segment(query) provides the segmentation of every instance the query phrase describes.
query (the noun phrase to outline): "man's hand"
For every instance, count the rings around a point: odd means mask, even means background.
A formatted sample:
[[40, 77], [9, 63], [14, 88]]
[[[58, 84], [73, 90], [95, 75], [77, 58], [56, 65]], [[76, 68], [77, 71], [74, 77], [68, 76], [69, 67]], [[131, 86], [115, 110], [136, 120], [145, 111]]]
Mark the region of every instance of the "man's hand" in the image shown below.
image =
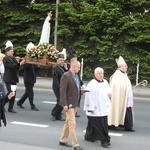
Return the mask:
[[66, 70], [68, 70], [67, 65], [67, 63], [63, 63], [65, 64], [63, 65]]
[[64, 106], [63, 108], [66, 113], [68, 110], [68, 106]]
[[21, 58], [18, 56], [16, 57], [15, 58], [19, 64]]
[[26, 64], [24, 63], [26, 62], [24, 58], [23, 58], [21, 62], [20, 61], [20, 65]]
[[15, 97], [15, 92], [11, 92], [8, 96], [9, 101], [14, 95]]

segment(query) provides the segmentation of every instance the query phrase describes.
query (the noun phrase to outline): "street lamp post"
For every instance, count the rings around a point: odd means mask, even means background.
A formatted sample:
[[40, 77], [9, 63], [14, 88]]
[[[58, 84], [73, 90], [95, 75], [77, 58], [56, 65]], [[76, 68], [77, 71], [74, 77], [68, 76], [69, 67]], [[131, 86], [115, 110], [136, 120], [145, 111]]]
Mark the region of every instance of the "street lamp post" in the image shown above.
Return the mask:
[[58, 8], [59, 0], [56, 0], [56, 5], [55, 18], [55, 25], [54, 38], [54, 45], [56, 49], [57, 47], [57, 33], [58, 19]]

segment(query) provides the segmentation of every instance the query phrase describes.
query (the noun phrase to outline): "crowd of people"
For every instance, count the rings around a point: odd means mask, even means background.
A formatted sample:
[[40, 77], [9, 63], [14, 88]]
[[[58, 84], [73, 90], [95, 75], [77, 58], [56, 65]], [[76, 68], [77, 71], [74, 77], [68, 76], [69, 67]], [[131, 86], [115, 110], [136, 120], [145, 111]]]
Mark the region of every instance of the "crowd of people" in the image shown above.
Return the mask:
[[36, 81], [36, 70], [37, 72], [40, 68], [40, 66], [33, 64], [27, 64], [25, 61], [25, 59], [21, 59], [20, 57], [15, 57], [14, 55], [13, 44], [10, 42], [12, 41], [7, 41], [6, 44], [5, 51], [6, 49], [6, 53], [5, 55], [1, 53], [0, 54], [0, 125], [1, 127], [1, 122], [2, 120], [4, 124], [6, 127], [6, 120], [5, 113], [6, 109], [5, 106], [8, 102], [8, 112], [12, 113], [16, 113], [15, 109], [14, 111], [14, 106], [16, 95], [16, 90], [17, 84], [19, 81], [18, 75], [18, 71], [21, 65], [23, 68], [23, 76], [25, 88], [25, 92], [17, 103], [17, 104], [20, 108], [24, 108], [22, 104], [24, 103], [27, 98], [29, 98], [29, 101], [31, 106], [31, 110], [37, 111], [39, 110], [35, 107], [34, 100], [34, 93], [33, 88], [34, 84]]
[[[104, 77], [104, 72], [103, 68], [99, 67], [95, 68], [92, 80], [88, 82], [86, 88], [81, 88], [83, 83], [78, 74], [80, 70], [80, 64], [75, 53], [70, 54], [70, 62], [68, 66], [65, 62], [63, 54], [59, 54], [56, 63], [53, 67], [53, 79], [52, 88], [56, 98], [56, 104], [51, 112], [51, 121], [65, 121], [61, 136], [59, 140], [59, 145], [61, 146], [72, 147], [76, 150], [83, 150], [79, 143], [77, 139], [76, 132], [76, 123], [77, 109], [80, 105], [81, 95], [85, 94], [85, 97], [83, 109], [87, 116], [87, 123], [86, 132], [84, 136], [85, 140], [88, 141], [93, 142], [100, 139], [101, 146], [106, 148], [111, 145], [110, 140], [111, 139], [108, 133], [109, 129], [123, 128], [125, 131], [129, 131], [134, 132], [133, 125], [134, 118], [133, 111], [133, 99], [132, 86], [130, 81], [127, 75], [127, 69], [128, 67], [124, 59], [120, 56], [116, 60], [117, 65], [117, 69], [110, 78], [109, 83]], [[23, 76], [25, 88], [25, 92], [18, 101], [17, 104], [20, 108], [24, 109], [23, 104], [28, 97], [31, 108], [31, 110], [38, 111], [40, 110], [35, 106], [34, 101], [34, 92], [33, 88], [36, 81], [36, 72], [40, 69], [40, 65], [31, 64], [27, 64], [24, 59], [20, 61], [20, 57], [14, 57], [13, 45], [6, 47], [6, 54], [4, 58], [0, 57], [0, 70], [1, 74], [0, 83], [0, 118], [6, 126], [5, 108], [4, 107], [7, 102], [9, 103], [8, 108], [8, 112], [12, 113], [16, 113], [14, 107], [16, 92], [12, 90], [11, 85], [17, 85], [18, 81], [18, 77], [17, 75], [19, 67], [23, 64]], [[68, 144], [67, 140], [70, 134], [72, 144]], [[62, 118], [62, 111], [64, 110], [66, 118]], [[1, 127], [1, 120], [0, 125]]]

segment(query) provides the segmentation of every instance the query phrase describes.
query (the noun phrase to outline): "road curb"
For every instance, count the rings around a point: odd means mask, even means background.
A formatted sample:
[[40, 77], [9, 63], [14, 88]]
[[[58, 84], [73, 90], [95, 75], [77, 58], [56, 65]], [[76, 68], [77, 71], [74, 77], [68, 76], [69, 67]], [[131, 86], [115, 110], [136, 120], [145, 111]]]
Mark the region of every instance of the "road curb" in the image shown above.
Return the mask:
[[[52, 78], [50, 77], [51, 78], [43, 77], [37, 77], [37, 78], [34, 88], [40, 88], [52, 90]], [[133, 96], [136, 97], [150, 98], [150, 87], [149, 85], [145, 87], [141, 86], [139, 86], [135, 88], [133, 88]], [[19, 87], [24, 87], [23, 77], [19, 77], [19, 80], [18, 87], [21, 86]], [[88, 81], [83, 81], [84, 84], [87, 85]]]

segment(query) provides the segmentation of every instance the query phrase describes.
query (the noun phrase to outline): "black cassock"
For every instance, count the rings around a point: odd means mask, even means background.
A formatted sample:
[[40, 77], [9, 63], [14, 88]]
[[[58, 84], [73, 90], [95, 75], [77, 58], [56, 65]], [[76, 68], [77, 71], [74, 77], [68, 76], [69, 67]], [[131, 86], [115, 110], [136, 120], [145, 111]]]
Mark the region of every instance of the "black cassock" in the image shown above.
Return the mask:
[[6, 125], [6, 119], [4, 105], [4, 101], [6, 97], [3, 83], [0, 83], [0, 128], [2, 125], [2, 121], [5, 127]]
[[88, 122], [85, 135], [84, 138], [85, 136], [85, 140], [87, 140], [93, 142], [97, 140], [99, 140], [102, 142], [100, 143], [110, 142], [110, 138], [108, 134], [107, 118], [107, 116], [99, 117], [95, 117], [87, 116], [88, 120]]

